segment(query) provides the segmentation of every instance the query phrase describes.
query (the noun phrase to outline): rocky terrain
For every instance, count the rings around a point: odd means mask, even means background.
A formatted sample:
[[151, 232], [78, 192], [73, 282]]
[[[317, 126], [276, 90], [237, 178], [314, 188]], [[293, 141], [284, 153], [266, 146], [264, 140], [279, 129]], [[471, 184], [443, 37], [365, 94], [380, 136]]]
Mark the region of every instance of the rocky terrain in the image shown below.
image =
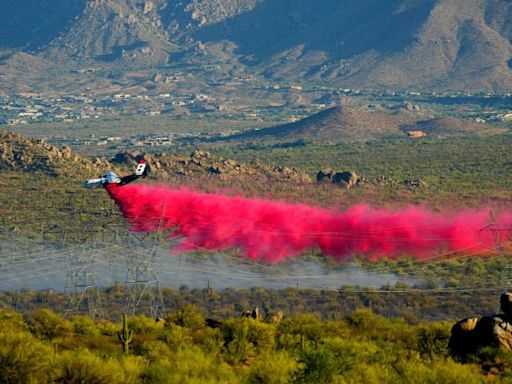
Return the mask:
[[43, 140], [33, 140], [21, 135], [11, 133], [4, 131], [0, 131], [0, 170], [5, 171], [15, 171], [35, 173], [40, 173], [51, 176], [75, 176], [96, 175], [102, 170], [113, 166], [109, 162], [98, 158], [92, 159], [86, 158], [72, 152], [69, 147], [64, 147], [60, 149], [47, 143]]
[[511, 58], [512, 54], [512, 3], [504, 0], [443, 0], [382, 2], [378, 0], [329, 0], [319, 3], [312, 0], [217, 0], [170, 2], [163, 0], [82, 0], [73, 2], [24, 0], [19, 2], [1, 2], [0, 7], [0, 76], [3, 88], [10, 91], [35, 89], [47, 86], [55, 91], [79, 84], [106, 88], [118, 85], [125, 87], [141, 86], [151, 90], [155, 73], [151, 73], [145, 78], [119, 81], [119, 72], [154, 68], [153, 72], [174, 66], [211, 67], [205, 79], [214, 72], [216, 77], [250, 74], [280, 81], [323, 83], [342, 87], [393, 88], [420, 88], [449, 90], [508, 91], [512, 84]]
[[20, 135], [0, 131], [0, 170], [39, 173], [55, 177], [61, 176], [79, 178], [94, 177], [110, 169], [121, 172], [127, 172], [132, 169], [140, 158], [144, 157], [152, 167], [152, 175], [155, 179], [173, 181], [193, 180], [202, 176], [209, 176], [226, 180], [233, 179], [242, 180], [247, 179], [259, 182], [278, 181], [296, 183], [313, 183], [312, 177], [294, 168], [266, 165], [256, 161], [251, 164], [245, 164], [229, 159], [213, 156], [207, 152], [197, 150], [188, 156], [183, 156], [168, 154], [154, 155], [146, 154], [136, 151], [120, 152], [110, 161], [98, 158], [90, 159], [74, 153], [66, 146], [60, 149], [41, 140], [32, 140]]

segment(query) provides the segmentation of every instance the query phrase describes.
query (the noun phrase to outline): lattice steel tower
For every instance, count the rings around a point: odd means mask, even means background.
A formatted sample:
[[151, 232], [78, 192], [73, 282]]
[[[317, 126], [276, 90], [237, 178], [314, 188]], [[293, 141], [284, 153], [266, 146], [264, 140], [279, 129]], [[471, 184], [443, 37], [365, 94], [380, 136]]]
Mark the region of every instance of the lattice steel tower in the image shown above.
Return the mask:
[[70, 316], [78, 314], [88, 314], [92, 319], [103, 318], [103, 311], [101, 303], [101, 299], [96, 282], [95, 275], [95, 263], [97, 252], [97, 244], [94, 240], [94, 235], [102, 231], [104, 228], [96, 230], [79, 230], [68, 232], [66, 237], [75, 245], [74, 251], [66, 257], [66, 277], [65, 294], [67, 299], [65, 307], [65, 316]]
[[125, 235], [125, 241], [127, 273], [125, 283], [126, 295], [125, 312], [133, 314], [142, 314], [154, 318], [165, 316], [165, 308], [159, 280], [154, 264], [155, 255], [157, 254], [159, 243], [162, 237], [159, 231], [148, 233], [137, 233], [131, 232]]

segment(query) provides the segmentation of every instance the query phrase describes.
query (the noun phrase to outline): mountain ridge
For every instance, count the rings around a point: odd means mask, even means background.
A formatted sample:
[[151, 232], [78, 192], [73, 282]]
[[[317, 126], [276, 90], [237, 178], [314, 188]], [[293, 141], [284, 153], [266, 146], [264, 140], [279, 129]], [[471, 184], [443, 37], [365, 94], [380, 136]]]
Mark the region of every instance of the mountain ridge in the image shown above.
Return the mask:
[[[414, 88], [481, 91], [508, 91], [512, 85], [512, 3], [504, 0], [433, 0], [423, 1], [401, 0], [391, 3], [374, 0], [327, 0], [319, 4], [312, 0], [204, 0], [188, 0], [178, 3], [169, 3], [164, 0], [82, 0], [74, 3], [25, 0], [21, 2], [0, 4], [0, 51], [22, 52], [30, 71], [45, 71], [36, 64], [41, 58], [64, 68], [82, 68], [86, 66], [120, 70], [163, 67], [176, 64], [207, 63], [229, 66], [270, 79], [299, 82], [328, 83], [340, 86], [375, 88]], [[8, 83], [13, 76], [6, 57], [0, 65], [0, 74]]]

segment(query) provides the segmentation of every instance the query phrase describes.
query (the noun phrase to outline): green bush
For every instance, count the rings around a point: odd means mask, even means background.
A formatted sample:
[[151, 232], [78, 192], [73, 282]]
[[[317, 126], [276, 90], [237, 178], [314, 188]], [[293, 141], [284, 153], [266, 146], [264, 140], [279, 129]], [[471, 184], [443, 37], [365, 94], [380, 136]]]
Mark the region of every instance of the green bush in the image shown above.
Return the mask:
[[204, 353], [199, 347], [193, 346], [183, 349], [178, 349], [170, 359], [164, 358], [146, 368], [142, 374], [142, 379], [144, 383], [159, 384], [173, 384], [177, 383], [198, 384], [236, 383], [241, 382], [230, 366], [214, 357]]
[[297, 372], [296, 379], [299, 383], [324, 384], [332, 384], [335, 376], [339, 373], [339, 365], [335, 355], [332, 351], [324, 348], [303, 351], [300, 361], [302, 368]]
[[260, 356], [259, 358], [250, 368], [247, 379], [247, 383], [252, 384], [285, 384], [290, 382], [298, 368], [298, 362], [287, 353], [285, 352], [280, 351], [272, 353], [266, 353]]
[[175, 351], [181, 348], [185, 348], [193, 345], [193, 339], [191, 333], [189, 329], [171, 324], [170, 326], [166, 327], [164, 331], [160, 334], [160, 340], [164, 341], [170, 349], [171, 351]]
[[418, 339], [417, 346], [418, 350], [422, 356], [426, 356], [430, 358], [439, 357], [448, 357], [448, 343], [451, 336], [451, 328], [449, 324], [428, 324], [421, 327], [418, 332]]
[[29, 333], [25, 331], [14, 331], [0, 332], [0, 382], [13, 384], [42, 383], [46, 384], [53, 356], [53, 351], [51, 347], [36, 339]]
[[417, 358], [404, 359], [396, 363], [394, 367], [396, 377], [392, 379], [390, 383], [417, 384], [415, 383], [435, 384], [439, 383], [448, 384], [474, 384], [487, 382], [477, 367], [472, 365], [463, 365], [455, 363], [452, 359], [447, 359], [439, 360], [427, 365]]
[[87, 349], [80, 349], [82, 350], [68, 351], [62, 353], [57, 360], [53, 377], [54, 382], [58, 383], [75, 384], [116, 384], [125, 382], [125, 373], [118, 360], [108, 359], [104, 360]]
[[70, 323], [73, 330], [75, 334], [80, 335], [97, 335], [101, 332], [93, 320], [86, 316], [75, 316], [70, 319]]
[[319, 314], [299, 314], [285, 320], [285, 321], [280, 324], [279, 329], [278, 337], [280, 345], [299, 348], [301, 350], [305, 348], [307, 343], [310, 342], [317, 345], [325, 333], [325, 323], [321, 321]]
[[275, 338], [275, 328], [273, 325], [264, 323], [250, 318], [238, 318], [236, 319], [229, 319], [222, 324], [222, 330], [227, 358], [231, 361], [238, 363], [244, 361], [248, 358], [258, 353], [269, 351], [274, 346]]
[[188, 328], [193, 330], [197, 330], [205, 326], [205, 320], [199, 309], [195, 306], [189, 304], [185, 306], [181, 309], [174, 311], [170, 313], [167, 319], [168, 323], [171, 323], [180, 326]]
[[38, 337], [45, 340], [50, 340], [55, 338], [64, 336], [71, 332], [71, 327], [69, 322], [53, 312], [47, 309], [40, 309], [29, 313], [29, 327], [31, 332]]
[[136, 316], [128, 316], [129, 329], [131, 329], [134, 333], [139, 335], [144, 334], [159, 334], [162, 330], [162, 325], [156, 322], [155, 320], [145, 316], [138, 315]]

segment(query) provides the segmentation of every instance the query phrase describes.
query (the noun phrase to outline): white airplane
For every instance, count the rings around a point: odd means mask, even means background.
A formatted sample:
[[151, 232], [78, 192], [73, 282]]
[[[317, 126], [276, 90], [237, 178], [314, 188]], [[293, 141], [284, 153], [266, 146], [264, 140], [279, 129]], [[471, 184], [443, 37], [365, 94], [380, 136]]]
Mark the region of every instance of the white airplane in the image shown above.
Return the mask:
[[108, 171], [105, 176], [99, 177], [101, 178], [87, 180], [83, 184], [84, 187], [89, 188], [105, 187], [108, 185], [114, 184], [118, 186], [122, 186], [127, 184], [139, 178], [143, 178], [147, 177], [150, 171], [150, 167], [144, 160], [140, 160], [138, 164], [134, 173], [128, 176], [120, 177], [112, 171]]

